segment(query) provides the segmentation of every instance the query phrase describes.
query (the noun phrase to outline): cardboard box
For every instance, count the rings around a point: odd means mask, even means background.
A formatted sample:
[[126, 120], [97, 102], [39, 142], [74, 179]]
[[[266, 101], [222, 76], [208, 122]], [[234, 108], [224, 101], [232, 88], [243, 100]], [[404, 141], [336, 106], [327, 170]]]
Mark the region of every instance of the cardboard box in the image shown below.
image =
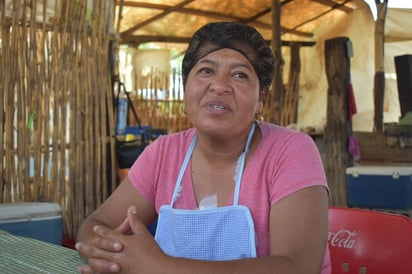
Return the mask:
[[15, 235], [27, 237], [36, 239], [56, 244], [61, 245], [63, 236], [62, 223], [61, 208], [59, 204], [55, 203], [4, 203], [0, 205], [0, 229]]
[[412, 208], [412, 166], [373, 166], [366, 165], [350, 167], [346, 169], [347, 185], [347, 193], [349, 205], [354, 207], [384, 209], [394, 209], [403, 210]]

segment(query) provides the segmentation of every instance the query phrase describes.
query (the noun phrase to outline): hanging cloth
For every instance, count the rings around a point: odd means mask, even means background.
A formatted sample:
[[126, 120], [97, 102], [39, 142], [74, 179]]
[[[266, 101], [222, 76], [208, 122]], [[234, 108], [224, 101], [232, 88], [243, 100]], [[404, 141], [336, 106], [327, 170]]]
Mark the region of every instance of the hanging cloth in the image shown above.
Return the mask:
[[349, 114], [349, 120], [352, 121], [352, 117], [357, 113], [357, 108], [354, 94], [353, 85], [351, 84], [349, 84], [348, 100]]

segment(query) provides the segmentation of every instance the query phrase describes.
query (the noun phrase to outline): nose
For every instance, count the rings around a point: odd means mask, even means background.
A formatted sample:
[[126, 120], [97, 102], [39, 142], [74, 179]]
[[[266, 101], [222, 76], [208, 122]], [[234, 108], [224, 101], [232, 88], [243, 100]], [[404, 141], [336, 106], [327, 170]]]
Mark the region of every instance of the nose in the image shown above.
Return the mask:
[[230, 81], [230, 77], [229, 77], [225, 74], [220, 73], [216, 73], [212, 80], [211, 81], [209, 88], [210, 90], [218, 95], [222, 95], [227, 94], [231, 92], [232, 88]]

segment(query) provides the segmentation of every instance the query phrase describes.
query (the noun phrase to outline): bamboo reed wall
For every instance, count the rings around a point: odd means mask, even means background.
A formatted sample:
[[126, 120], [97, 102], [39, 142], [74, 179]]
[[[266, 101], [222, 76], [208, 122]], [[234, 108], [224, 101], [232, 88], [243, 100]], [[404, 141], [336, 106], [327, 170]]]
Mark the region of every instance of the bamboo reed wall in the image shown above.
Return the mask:
[[[189, 128], [190, 124], [184, 112], [183, 93], [183, 89], [181, 79], [181, 74], [179, 70], [174, 70], [169, 74], [153, 69], [150, 74], [142, 73], [136, 73], [136, 81], [140, 86], [145, 88], [135, 90], [131, 92], [131, 97], [136, 110], [142, 125], [149, 125], [153, 128], [166, 129], [168, 133], [177, 132]], [[131, 112], [129, 111], [130, 124], [134, 125], [137, 124]], [[169, 87], [168, 89], [160, 88], [158, 87]]]
[[[110, 189], [115, 187], [117, 182], [113, 156], [114, 144], [114, 124], [111, 83], [108, 55], [110, 39], [109, 28], [112, 23], [113, 1], [92, 0], [88, 1], [73, 0], [59, 1], [51, 1], [33, 0], [29, 1], [12, 0], [0, 2], [0, 133], [0, 203], [33, 202], [56, 202], [61, 205], [64, 222], [64, 237], [74, 236], [81, 221], [106, 198]], [[45, 3], [54, 4], [46, 8]]]

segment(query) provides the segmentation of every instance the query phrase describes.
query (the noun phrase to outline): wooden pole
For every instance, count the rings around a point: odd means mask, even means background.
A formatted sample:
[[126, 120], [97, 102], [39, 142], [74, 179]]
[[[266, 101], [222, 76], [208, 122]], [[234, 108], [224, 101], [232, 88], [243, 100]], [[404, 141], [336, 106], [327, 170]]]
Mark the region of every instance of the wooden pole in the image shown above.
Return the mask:
[[282, 113], [281, 115], [282, 119], [282, 124], [285, 125], [297, 123], [297, 113], [299, 93], [299, 81], [301, 68], [300, 55], [300, 43], [293, 43], [290, 45], [291, 57], [289, 75], [288, 80], [287, 87], [284, 92], [283, 96]]
[[327, 109], [327, 122], [325, 132], [326, 159], [325, 164], [326, 173], [331, 193], [331, 204], [335, 206], [347, 206], [346, 181], [346, 169], [350, 164], [350, 157], [347, 151], [348, 140], [351, 133], [351, 125], [349, 120], [348, 101], [350, 82], [350, 61], [348, 51], [349, 39], [344, 36], [339, 38], [331, 39], [325, 41], [325, 63], [328, 86]]
[[388, 0], [384, 0], [384, 2], [376, 1], [377, 9], [377, 19], [375, 23], [375, 65], [374, 88], [374, 130], [377, 132], [382, 132], [383, 130], [384, 95], [385, 89], [385, 78], [384, 55], [384, 37], [385, 21], [386, 17]]
[[283, 83], [282, 78], [284, 61], [282, 57], [281, 50], [282, 43], [280, 38], [281, 34], [281, 6], [279, 0], [273, 0], [272, 5], [272, 48], [275, 59], [275, 71], [273, 80], [272, 85], [271, 98], [269, 98], [271, 112], [270, 117], [270, 122], [277, 124], [281, 123], [282, 104], [283, 90]]

